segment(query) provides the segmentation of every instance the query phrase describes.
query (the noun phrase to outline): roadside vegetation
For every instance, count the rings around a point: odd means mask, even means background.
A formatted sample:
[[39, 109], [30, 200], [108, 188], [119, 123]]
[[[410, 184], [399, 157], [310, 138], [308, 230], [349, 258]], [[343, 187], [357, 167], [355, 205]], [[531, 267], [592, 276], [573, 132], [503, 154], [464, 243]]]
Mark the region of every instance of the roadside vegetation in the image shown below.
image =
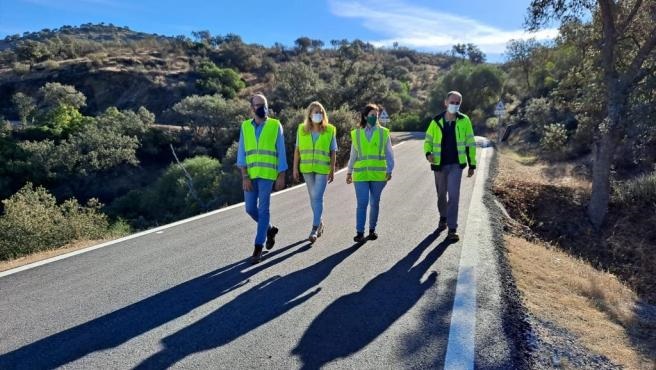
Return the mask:
[[[0, 198], [5, 200], [0, 207], [1, 238], [0, 259], [13, 259], [29, 253], [62, 246], [79, 239], [95, 239], [153, 227], [241, 201], [240, 175], [234, 168], [240, 123], [251, 115], [247, 98], [254, 92], [265, 92], [274, 116], [283, 122], [290, 162], [297, 124], [302, 121], [305, 109], [312, 100], [320, 100], [329, 111], [330, 121], [338, 128], [338, 166], [344, 166], [348, 158], [349, 132], [358, 120], [358, 110], [368, 102], [382, 104], [391, 118], [390, 127], [394, 130], [423, 131], [430, 118], [441, 111], [441, 99], [454, 83], [477, 94], [466, 101], [463, 109], [471, 113], [481, 133], [503, 86], [504, 72], [499, 66], [485, 64], [485, 55], [474, 45], [456, 45], [451, 53], [424, 53], [401, 47], [382, 49], [360, 40], [332, 40], [330, 44], [300, 36], [292, 46], [276, 44], [272, 47], [244, 43], [238, 35], [213, 35], [206, 31], [193, 32], [192, 38], [152, 35], [106, 24], [85, 24], [16, 35], [0, 40], [0, 113], [5, 119], [0, 121]], [[63, 235], [72, 208], [88, 227]]]
[[[595, 368], [606, 362], [578, 363], [575, 343], [583, 345], [586, 353], [603, 355], [614, 364], [633, 369], [652, 369], [656, 362], [656, 264], [656, 137], [656, 127], [653, 123], [656, 112], [656, 39], [653, 23], [646, 15], [654, 2], [592, 2], [589, 8], [582, 2], [533, 1], [526, 21], [531, 28], [538, 28], [550, 20], [561, 20], [561, 34], [553, 44], [541, 44], [531, 40], [511, 42], [508, 46], [504, 91], [513, 96], [505, 123], [510, 126], [510, 136], [500, 147], [493, 191], [508, 212], [506, 244], [513, 271], [535, 329], [552, 352], [548, 356], [562, 357], [564, 368], [588, 367]], [[588, 11], [591, 15], [589, 22], [578, 18]], [[563, 340], [571, 333], [573, 341]], [[550, 357], [547, 366], [555, 365]]]

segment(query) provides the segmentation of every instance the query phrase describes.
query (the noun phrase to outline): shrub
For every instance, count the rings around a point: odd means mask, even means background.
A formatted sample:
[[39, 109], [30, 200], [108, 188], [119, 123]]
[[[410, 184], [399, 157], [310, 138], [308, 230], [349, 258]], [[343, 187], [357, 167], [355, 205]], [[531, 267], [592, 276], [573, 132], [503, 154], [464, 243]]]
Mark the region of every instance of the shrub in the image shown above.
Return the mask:
[[536, 139], [540, 140], [546, 127], [554, 122], [555, 118], [553, 111], [553, 108], [550, 101], [546, 98], [534, 98], [529, 101], [523, 112], [523, 116], [524, 120], [528, 121], [530, 126], [531, 131]]
[[30, 182], [9, 198], [3, 201], [5, 212], [0, 219], [0, 259], [4, 260], [39, 251], [58, 247], [75, 240], [90, 239], [97, 239], [104, 236], [108, 228], [108, 222], [106, 216], [98, 211], [102, 205], [95, 199], [91, 199], [86, 206], [81, 206], [76, 199], [70, 199], [58, 206], [55, 197], [42, 187], [34, 188]]
[[17, 62], [12, 65], [13, 72], [14, 71], [17, 75], [22, 75], [26, 74], [30, 72], [30, 66], [31, 65], [23, 63]]
[[556, 155], [562, 154], [565, 150], [565, 146], [567, 139], [567, 132], [563, 123], [553, 123], [545, 126], [542, 138], [540, 143], [543, 150], [549, 154]]
[[621, 205], [634, 204], [651, 205], [656, 207], [656, 171], [649, 174], [644, 174], [626, 182], [618, 182], [613, 188], [613, 201]]

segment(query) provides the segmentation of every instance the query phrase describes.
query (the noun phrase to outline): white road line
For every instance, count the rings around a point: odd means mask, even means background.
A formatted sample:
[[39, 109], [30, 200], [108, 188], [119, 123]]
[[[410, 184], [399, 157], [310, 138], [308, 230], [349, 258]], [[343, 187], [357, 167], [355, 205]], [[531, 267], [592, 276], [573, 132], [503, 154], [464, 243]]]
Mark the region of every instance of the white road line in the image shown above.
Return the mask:
[[492, 149], [482, 149], [480, 161], [471, 198], [466, 227], [464, 235], [452, 313], [446, 354], [444, 366], [445, 369], [474, 369], [475, 354], [476, 304], [477, 291], [476, 286], [477, 281], [476, 266], [478, 262], [478, 242], [482, 223], [487, 221], [482, 219], [483, 195], [487, 176], [488, 162], [486, 157]]
[[[134, 234], [125, 237], [89, 247], [46, 259], [4, 271], [0, 273], [0, 278], [47, 264], [68, 258], [98, 249], [133, 239], [153, 233], [158, 233], [166, 229], [221, 213], [229, 210], [243, 206], [245, 202], [241, 202], [236, 204], [223, 208], [178, 221]], [[306, 186], [304, 183], [273, 193], [272, 197], [292, 191]], [[345, 171], [348, 168], [344, 167], [334, 174], [338, 174]], [[397, 147], [406, 141], [403, 141], [392, 146]]]

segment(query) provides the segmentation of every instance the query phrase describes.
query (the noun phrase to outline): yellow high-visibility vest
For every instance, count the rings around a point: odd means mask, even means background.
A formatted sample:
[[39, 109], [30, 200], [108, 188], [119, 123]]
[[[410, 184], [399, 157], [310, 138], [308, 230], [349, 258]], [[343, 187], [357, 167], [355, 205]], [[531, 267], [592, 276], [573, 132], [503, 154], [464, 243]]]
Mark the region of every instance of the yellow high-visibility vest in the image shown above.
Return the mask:
[[307, 173], [329, 174], [331, 169], [330, 164], [330, 148], [332, 141], [336, 134], [336, 130], [335, 126], [328, 124], [325, 130], [320, 133], [316, 141], [313, 141], [311, 132], [306, 132], [304, 123], [300, 123], [297, 132], [298, 147], [300, 154], [300, 173]]
[[247, 167], [248, 174], [251, 179], [255, 179], [259, 178], [271, 180], [276, 180], [278, 173], [278, 160], [276, 148], [276, 142], [281, 124], [278, 120], [271, 118], [267, 118], [258, 139], [256, 139], [255, 128], [250, 119], [243, 122], [241, 127], [243, 136]]
[[[467, 165], [467, 155], [466, 148], [469, 147], [469, 157], [471, 166], [476, 166], [476, 150], [475, 139], [472, 124], [468, 116], [461, 113], [457, 113], [455, 124], [455, 131], [458, 156], [458, 160], [461, 166]], [[441, 165], [442, 133], [445, 122], [443, 114], [436, 117], [431, 121], [427, 130], [424, 145], [424, 152], [433, 154], [433, 164], [437, 165]]]
[[387, 181], [387, 173], [386, 148], [389, 137], [389, 129], [378, 126], [372, 134], [371, 140], [367, 140], [365, 130], [361, 128], [357, 128], [351, 131], [351, 136], [352, 142], [357, 154], [356, 160], [354, 164], [352, 176], [353, 181]]

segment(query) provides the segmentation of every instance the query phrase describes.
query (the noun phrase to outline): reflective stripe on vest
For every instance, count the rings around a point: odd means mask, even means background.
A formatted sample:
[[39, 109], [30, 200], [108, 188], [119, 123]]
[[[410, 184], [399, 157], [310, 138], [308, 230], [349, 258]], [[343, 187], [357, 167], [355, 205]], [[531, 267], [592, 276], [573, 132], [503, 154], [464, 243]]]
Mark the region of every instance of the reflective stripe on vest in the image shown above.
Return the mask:
[[300, 157], [300, 173], [307, 173], [330, 174], [330, 146], [336, 131], [333, 125], [328, 124], [325, 130], [320, 133], [316, 141], [313, 141], [311, 132], [305, 132], [303, 122], [298, 127], [297, 134]]
[[278, 174], [278, 160], [276, 148], [276, 141], [278, 136], [280, 125], [280, 121], [270, 118], [263, 123], [264, 127], [256, 140], [255, 128], [250, 119], [242, 123], [242, 131], [248, 174], [251, 179], [262, 178], [262, 179], [275, 180]]
[[370, 141], [366, 139], [366, 135], [364, 129], [358, 128], [351, 131], [351, 139], [357, 155], [356, 160], [354, 164], [352, 177], [354, 181], [386, 181], [387, 169], [386, 153], [385, 149], [389, 138], [389, 130], [382, 127], [377, 127], [376, 131], [372, 135]]

